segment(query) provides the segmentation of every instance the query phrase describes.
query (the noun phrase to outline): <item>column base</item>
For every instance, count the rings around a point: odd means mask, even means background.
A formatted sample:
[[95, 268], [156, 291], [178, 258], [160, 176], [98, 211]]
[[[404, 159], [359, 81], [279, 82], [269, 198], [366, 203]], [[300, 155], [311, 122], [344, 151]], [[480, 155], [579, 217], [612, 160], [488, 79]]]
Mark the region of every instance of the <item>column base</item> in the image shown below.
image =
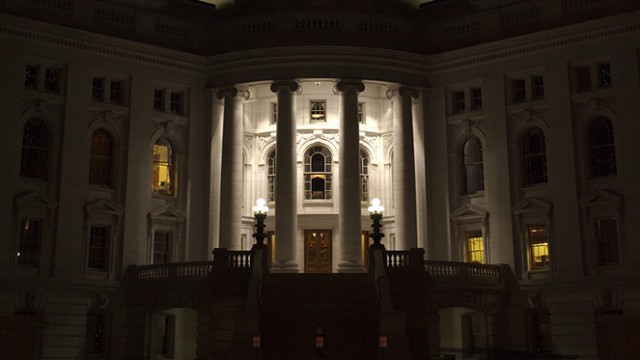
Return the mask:
[[293, 261], [284, 261], [280, 262], [276, 261], [272, 266], [270, 270], [271, 273], [299, 273], [299, 268], [297, 263]]
[[340, 273], [366, 273], [367, 271], [362, 262], [358, 261], [350, 262], [352, 261], [345, 261], [343, 262], [338, 264], [338, 267], [337, 272]]

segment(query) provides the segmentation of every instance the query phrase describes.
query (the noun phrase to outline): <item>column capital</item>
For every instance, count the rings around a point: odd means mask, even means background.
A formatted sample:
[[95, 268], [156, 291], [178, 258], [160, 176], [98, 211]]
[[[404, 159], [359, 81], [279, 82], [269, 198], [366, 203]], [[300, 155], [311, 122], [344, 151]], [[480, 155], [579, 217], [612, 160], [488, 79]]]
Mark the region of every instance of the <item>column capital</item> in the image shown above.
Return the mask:
[[296, 81], [292, 80], [277, 80], [272, 83], [270, 87], [270, 90], [275, 93], [279, 92], [283, 88], [288, 90], [292, 92], [296, 91], [299, 87], [299, 85]]
[[250, 98], [251, 94], [247, 88], [234, 86], [230, 86], [228, 87], [220, 88], [217, 92], [217, 99], [221, 99], [229, 97], [234, 98], [232, 97], [240, 96], [243, 100], [247, 100]]
[[365, 86], [362, 81], [358, 80], [350, 79], [344, 79], [340, 81], [339, 81], [337, 85], [337, 89], [341, 92], [343, 92], [351, 88], [355, 89], [356, 91], [360, 92], [364, 91], [365, 87]]
[[386, 95], [389, 100], [395, 96], [410, 97], [416, 99], [420, 96], [420, 92], [416, 88], [403, 86], [391, 86], [387, 88]]

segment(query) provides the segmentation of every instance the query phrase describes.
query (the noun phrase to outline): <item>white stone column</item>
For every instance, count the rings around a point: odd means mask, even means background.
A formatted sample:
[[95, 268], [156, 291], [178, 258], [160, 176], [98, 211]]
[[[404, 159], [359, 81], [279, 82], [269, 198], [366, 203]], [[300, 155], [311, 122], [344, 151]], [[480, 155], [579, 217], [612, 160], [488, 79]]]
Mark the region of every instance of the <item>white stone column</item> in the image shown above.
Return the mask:
[[294, 112], [293, 92], [297, 90], [299, 86], [294, 80], [274, 82], [271, 86], [271, 91], [277, 94], [278, 117], [277, 122], [276, 155], [275, 200], [275, 231], [276, 235], [275, 254], [275, 261], [270, 270], [275, 273], [290, 272], [299, 272], [298, 265], [296, 261], [296, 251], [299, 240], [297, 234], [297, 200], [296, 193], [297, 187], [296, 164], [296, 126]]
[[361, 256], [361, 205], [359, 127], [358, 114], [358, 94], [364, 90], [364, 85], [361, 81], [353, 80], [343, 80], [338, 83], [337, 87], [341, 94], [341, 111], [339, 139], [340, 148], [339, 153], [339, 227], [340, 249], [340, 262], [338, 266], [338, 272], [365, 272]]
[[220, 211], [219, 210], [220, 223], [219, 248], [239, 249], [241, 234], [241, 213], [243, 197], [242, 171], [243, 173], [242, 149], [243, 129], [241, 107], [241, 97], [247, 97], [248, 93], [235, 87], [230, 87], [219, 90], [217, 95], [219, 99], [224, 99], [221, 173], [222, 177], [221, 184]]
[[412, 98], [417, 98], [419, 94], [416, 90], [403, 87], [388, 90], [387, 96], [393, 100], [393, 186], [396, 232], [396, 247], [400, 250], [406, 250], [417, 246], [416, 190], [413, 133], [412, 104]]

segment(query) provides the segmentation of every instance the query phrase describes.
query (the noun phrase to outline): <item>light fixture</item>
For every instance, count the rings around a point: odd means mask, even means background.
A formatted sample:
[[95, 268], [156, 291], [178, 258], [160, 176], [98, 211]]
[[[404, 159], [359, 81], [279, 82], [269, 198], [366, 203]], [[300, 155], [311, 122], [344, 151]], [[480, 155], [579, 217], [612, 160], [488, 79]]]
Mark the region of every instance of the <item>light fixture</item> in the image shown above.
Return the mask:
[[379, 198], [376, 198], [372, 199], [371, 204], [368, 208], [368, 210], [371, 215], [375, 214], [379, 214], [382, 215], [385, 209], [384, 210], [384, 206], [381, 205], [381, 202]]
[[371, 204], [368, 208], [372, 222], [373, 222], [371, 226], [373, 231], [368, 235], [373, 239], [373, 243], [370, 248], [379, 249], [384, 249], [384, 247], [381, 243], [381, 239], [385, 236], [381, 231], [382, 226], [381, 222], [383, 215], [384, 209], [379, 198], [375, 198], [371, 200]]
[[253, 206], [253, 211], [254, 215], [263, 214], [267, 214], [269, 208], [266, 204], [266, 202], [264, 198], [259, 198], [256, 200], [256, 204], [257, 205]]
[[252, 235], [256, 240], [256, 247], [263, 247], [265, 246], [263, 242], [267, 235], [265, 234], [264, 230], [265, 226], [264, 222], [266, 218], [269, 209], [264, 198], [258, 198], [256, 201], [256, 205], [252, 208], [256, 222], [255, 226], [256, 232]]

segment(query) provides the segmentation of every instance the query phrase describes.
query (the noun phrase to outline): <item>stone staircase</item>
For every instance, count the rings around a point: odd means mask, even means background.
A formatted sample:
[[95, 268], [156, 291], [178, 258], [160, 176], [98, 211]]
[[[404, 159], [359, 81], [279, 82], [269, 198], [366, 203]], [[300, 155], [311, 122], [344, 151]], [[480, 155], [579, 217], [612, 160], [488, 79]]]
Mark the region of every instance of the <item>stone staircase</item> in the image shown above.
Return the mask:
[[[304, 360], [308, 359], [355, 360], [371, 360], [376, 358], [378, 341], [378, 315], [375, 286], [372, 274], [270, 274], [265, 280], [262, 292], [262, 302], [260, 324], [262, 339], [262, 360]], [[316, 337], [320, 331], [322, 335], [324, 346], [320, 351], [316, 346]]]

